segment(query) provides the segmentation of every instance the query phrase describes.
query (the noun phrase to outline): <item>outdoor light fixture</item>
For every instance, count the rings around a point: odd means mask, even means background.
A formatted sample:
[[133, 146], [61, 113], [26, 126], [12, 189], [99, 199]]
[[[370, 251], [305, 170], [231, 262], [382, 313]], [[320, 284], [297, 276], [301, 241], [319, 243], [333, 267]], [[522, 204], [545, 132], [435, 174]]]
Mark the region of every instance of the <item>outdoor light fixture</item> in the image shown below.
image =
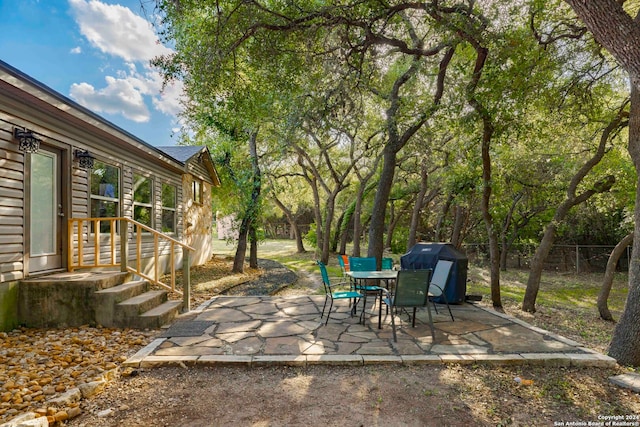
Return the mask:
[[79, 167], [83, 169], [93, 169], [94, 160], [95, 158], [90, 154], [88, 150], [82, 150], [76, 149], [74, 153], [75, 158], [79, 161]]
[[14, 136], [19, 142], [18, 150], [28, 153], [36, 153], [39, 149], [40, 144], [41, 140], [35, 136], [33, 132], [25, 128], [21, 129], [17, 128], [14, 128]]

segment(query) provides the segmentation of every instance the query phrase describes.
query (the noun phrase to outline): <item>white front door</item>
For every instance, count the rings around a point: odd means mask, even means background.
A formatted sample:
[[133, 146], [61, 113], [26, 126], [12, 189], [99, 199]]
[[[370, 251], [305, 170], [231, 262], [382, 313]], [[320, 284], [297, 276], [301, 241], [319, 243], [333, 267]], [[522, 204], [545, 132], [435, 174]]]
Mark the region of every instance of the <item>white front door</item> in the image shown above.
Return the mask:
[[29, 239], [29, 273], [58, 269], [62, 268], [62, 230], [63, 208], [61, 197], [61, 152], [57, 150], [41, 147], [39, 151], [30, 155], [29, 198], [28, 233]]

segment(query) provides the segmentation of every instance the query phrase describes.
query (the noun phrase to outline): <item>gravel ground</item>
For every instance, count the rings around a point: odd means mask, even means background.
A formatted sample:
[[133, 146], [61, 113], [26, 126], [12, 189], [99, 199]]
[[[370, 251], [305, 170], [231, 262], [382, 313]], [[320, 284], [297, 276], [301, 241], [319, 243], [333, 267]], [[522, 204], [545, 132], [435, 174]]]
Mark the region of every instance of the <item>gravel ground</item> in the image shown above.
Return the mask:
[[246, 296], [267, 295], [274, 295], [286, 288], [298, 280], [298, 276], [294, 272], [277, 262], [265, 259], [258, 259], [258, 267], [266, 272], [260, 276], [260, 277], [230, 288], [220, 293], [222, 295], [242, 295]]
[[56, 420], [63, 421], [80, 413], [80, 399], [95, 394], [104, 388], [108, 383], [121, 375], [119, 365], [152, 340], [158, 331], [123, 330], [106, 328], [79, 327], [64, 329], [18, 329], [8, 333], [0, 332], [0, 424], [24, 413], [33, 412], [51, 417], [50, 421]]

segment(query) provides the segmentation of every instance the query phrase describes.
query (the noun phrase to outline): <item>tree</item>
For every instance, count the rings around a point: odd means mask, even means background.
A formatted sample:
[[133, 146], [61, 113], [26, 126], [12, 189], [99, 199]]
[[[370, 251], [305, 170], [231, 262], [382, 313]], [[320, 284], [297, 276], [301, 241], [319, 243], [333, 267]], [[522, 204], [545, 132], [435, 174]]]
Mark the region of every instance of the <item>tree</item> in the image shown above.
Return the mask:
[[633, 241], [633, 233], [629, 233], [615, 246], [610, 255], [607, 263], [602, 286], [597, 299], [597, 305], [600, 316], [603, 320], [612, 321], [614, 320], [612, 315], [608, 307], [608, 299], [612, 286], [617, 264], [620, 258], [627, 248]]
[[[629, 74], [631, 97], [628, 149], [638, 174], [636, 189], [636, 203], [634, 213], [635, 226], [634, 235], [640, 235], [640, 13], [633, 17], [623, 9], [623, 3], [615, 0], [586, 1], [580, 0], [566, 0], [596, 39], [607, 49]], [[615, 329], [608, 353], [622, 364], [640, 365], [640, 245], [634, 245], [629, 273], [629, 291], [624, 311]]]
[[570, 210], [574, 207], [585, 202], [595, 194], [608, 192], [616, 181], [613, 175], [603, 177], [589, 188], [579, 192], [579, 187], [587, 176], [602, 159], [608, 150], [611, 138], [615, 137], [624, 125], [623, 119], [626, 115], [625, 108], [625, 102], [611, 121], [602, 131], [597, 149], [594, 153], [576, 172], [568, 186], [565, 199], [558, 207], [551, 222], [545, 228], [543, 236], [531, 262], [530, 271], [522, 307], [522, 311], [535, 312], [535, 304], [545, 260], [550, 252], [559, 226], [565, 219]]

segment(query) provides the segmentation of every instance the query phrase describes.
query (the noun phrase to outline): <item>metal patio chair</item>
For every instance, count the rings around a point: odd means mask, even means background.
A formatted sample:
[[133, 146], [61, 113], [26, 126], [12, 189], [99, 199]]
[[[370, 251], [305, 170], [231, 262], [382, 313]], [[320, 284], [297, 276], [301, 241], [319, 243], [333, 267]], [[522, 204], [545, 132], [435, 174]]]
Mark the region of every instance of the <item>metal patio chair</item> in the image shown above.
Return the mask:
[[[348, 259], [350, 271], [376, 271], [377, 269], [376, 257], [349, 257]], [[375, 294], [377, 298], [380, 294], [380, 287], [376, 284], [371, 284], [371, 279], [369, 282], [362, 280], [353, 280], [352, 283], [354, 290], [360, 292], [364, 295], [363, 302], [363, 314], [366, 307], [367, 295]]]
[[351, 313], [352, 317], [355, 312], [356, 305], [363, 295], [358, 292], [350, 290], [346, 291], [341, 291], [336, 288], [343, 286], [347, 286], [350, 284], [346, 282], [341, 282], [333, 284], [331, 282], [326, 267], [322, 262], [318, 260], [317, 263], [320, 269], [325, 292], [325, 301], [323, 306], [321, 319], [324, 315], [328, 300], [330, 302], [329, 309], [327, 313], [327, 318], [325, 322], [325, 326], [328, 322], [333, 305], [334, 300], [346, 299], [350, 301], [350, 308], [351, 306], [351, 300], [353, 300], [353, 306], [351, 309]]
[[445, 292], [453, 264], [453, 262], [448, 260], [438, 260], [438, 261], [433, 272], [429, 287], [429, 298], [433, 303], [436, 313], [438, 313], [437, 307], [435, 301], [436, 298], [441, 298], [445, 303], [450, 314], [452, 321], [455, 321], [446, 296]]
[[416, 312], [417, 308], [426, 306], [428, 314], [429, 322], [433, 339], [435, 340], [435, 331], [432, 317], [429, 305], [428, 291], [432, 270], [426, 269], [424, 270], [402, 270], [398, 272], [395, 289], [393, 293], [383, 288], [380, 288], [383, 293], [382, 301], [386, 306], [390, 308], [394, 342], [397, 342], [396, 328], [395, 323], [395, 314], [399, 310], [413, 309], [413, 316], [409, 315], [412, 321], [412, 327], [415, 327]]

